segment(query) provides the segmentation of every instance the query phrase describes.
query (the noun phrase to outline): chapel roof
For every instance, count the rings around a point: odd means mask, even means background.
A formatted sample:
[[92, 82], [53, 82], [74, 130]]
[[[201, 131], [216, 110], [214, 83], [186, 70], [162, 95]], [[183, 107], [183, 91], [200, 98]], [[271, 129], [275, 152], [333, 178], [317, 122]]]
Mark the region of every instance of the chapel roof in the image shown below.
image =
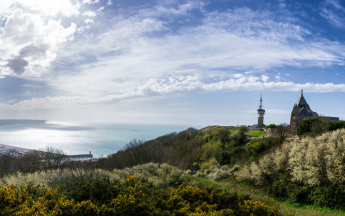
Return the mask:
[[311, 112], [307, 111], [305, 107], [304, 107], [294, 116], [297, 117], [313, 117], [313, 112]]
[[297, 103], [294, 104], [294, 107], [298, 108], [296, 107], [303, 108], [310, 109], [310, 108], [303, 95], [303, 90], [301, 90], [301, 96], [297, 102]]

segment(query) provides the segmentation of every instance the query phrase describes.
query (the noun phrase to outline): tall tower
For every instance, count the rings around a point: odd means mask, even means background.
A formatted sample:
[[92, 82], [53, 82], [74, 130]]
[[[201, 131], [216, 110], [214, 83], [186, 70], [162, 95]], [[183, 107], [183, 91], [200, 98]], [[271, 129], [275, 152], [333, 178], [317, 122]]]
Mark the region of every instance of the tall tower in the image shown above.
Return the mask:
[[260, 101], [260, 105], [258, 111], [257, 109], [258, 113], [258, 128], [264, 128], [264, 123], [263, 123], [264, 121], [264, 117], [265, 111], [266, 110], [262, 109], [262, 96], [261, 94]]

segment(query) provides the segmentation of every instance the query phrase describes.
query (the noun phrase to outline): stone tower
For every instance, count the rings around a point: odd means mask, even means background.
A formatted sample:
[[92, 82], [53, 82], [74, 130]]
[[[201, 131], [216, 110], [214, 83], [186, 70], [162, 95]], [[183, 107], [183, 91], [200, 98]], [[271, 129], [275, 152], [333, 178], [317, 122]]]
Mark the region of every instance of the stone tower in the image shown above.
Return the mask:
[[266, 110], [262, 109], [262, 96], [261, 94], [260, 101], [260, 105], [258, 111], [257, 109], [258, 113], [258, 128], [264, 128], [264, 117], [265, 111]]

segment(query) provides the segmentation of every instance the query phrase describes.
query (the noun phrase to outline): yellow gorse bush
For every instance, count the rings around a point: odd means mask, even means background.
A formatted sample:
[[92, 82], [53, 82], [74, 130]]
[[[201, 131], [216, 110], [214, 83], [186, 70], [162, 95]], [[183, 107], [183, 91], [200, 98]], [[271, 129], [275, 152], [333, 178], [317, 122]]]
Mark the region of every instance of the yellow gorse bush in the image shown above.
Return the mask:
[[[242, 201], [238, 203], [228, 203], [226, 196], [229, 194], [216, 190], [212, 187], [207, 187], [203, 189], [196, 187], [187, 186], [183, 183], [178, 188], [162, 189], [153, 187], [149, 184], [140, 181], [134, 176], [130, 176], [113, 185], [119, 192], [117, 195], [104, 204], [97, 204], [93, 203], [89, 200], [84, 200], [80, 202], [76, 202], [65, 195], [62, 188], [56, 188], [40, 187], [32, 185], [18, 186], [13, 185], [0, 187], [0, 215], [102, 215], [162, 215], [197, 216], [212, 215], [216, 216], [235, 215], [239, 213], [242, 215], [280, 215], [278, 209], [273, 209], [264, 203], [247, 201]], [[228, 205], [232, 205], [235, 209], [229, 209]], [[232, 196], [237, 199], [237, 195]]]
[[268, 205], [262, 202], [247, 200], [243, 201], [245, 202], [239, 204], [240, 210], [240, 215], [259, 215], [272, 216], [281, 215], [279, 209], [277, 208], [272, 208]]
[[45, 187], [43, 188], [35, 186], [30, 185], [24, 186], [16, 186], [12, 185], [8, 187], [0, 187], [0, 210], [2, 214], [7, 215], [68, 215], [73, 207], [73, 202], [60, 195], [58, 189], [52, 189]]

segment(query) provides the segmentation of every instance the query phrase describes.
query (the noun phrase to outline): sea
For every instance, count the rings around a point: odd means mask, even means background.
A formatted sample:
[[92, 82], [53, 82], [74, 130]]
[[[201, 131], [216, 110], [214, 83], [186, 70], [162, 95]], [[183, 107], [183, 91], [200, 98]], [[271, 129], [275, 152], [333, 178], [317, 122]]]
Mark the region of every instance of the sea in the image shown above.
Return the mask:
[[[66, 154], [72, 155], [77, 154], [87, 154], [91, 151], [94, 158], [98, 158], [104, 155], [109, 155], [123, 149], [125, 145], [134, 139], [150, 140], [169, 133], [175, 132], [179, 132], [192, 126], [182, 125], [165, 125], [143, 124], [111, 124], [89, 123], [61, 122], [49, 122], [49, 121], [43, 124], [23, 124], [1, 125], [0, 128], [0, 143], [3, 144], [30, 149], [43, 150], [48, 147], [52, 147], [61, 150]], [[194, 128], [200, 129], [201, 127], [194, 126]]]

